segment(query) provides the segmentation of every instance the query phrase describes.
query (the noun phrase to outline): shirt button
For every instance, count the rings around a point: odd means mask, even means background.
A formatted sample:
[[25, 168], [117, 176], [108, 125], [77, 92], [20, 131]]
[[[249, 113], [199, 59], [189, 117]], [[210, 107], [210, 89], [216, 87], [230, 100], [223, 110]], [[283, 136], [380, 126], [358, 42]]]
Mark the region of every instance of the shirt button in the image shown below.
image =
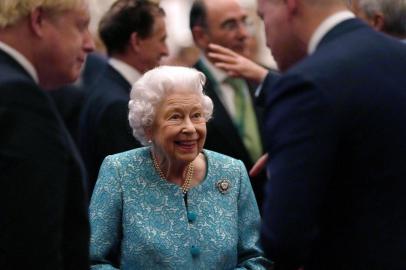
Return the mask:
[[188, 212], [187, 215], [188, 221], [192, 223], [193, 222], [196, 220], [197, 216], [195, 212]]
[[191, 254], [193, 257], [197, 257], [200, 253], [200, 249], [198, 247], [194, 246], [192, 246], [190, 250]]

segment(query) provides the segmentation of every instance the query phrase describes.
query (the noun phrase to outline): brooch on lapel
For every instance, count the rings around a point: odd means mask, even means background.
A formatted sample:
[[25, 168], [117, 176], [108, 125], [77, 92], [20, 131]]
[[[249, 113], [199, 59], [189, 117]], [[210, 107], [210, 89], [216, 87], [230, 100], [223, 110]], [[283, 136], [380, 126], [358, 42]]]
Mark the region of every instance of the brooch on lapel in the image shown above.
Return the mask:
[[223, 180], [219, 180], [216, 184], [217, 187], [220, 193], [224, 194], [228, 192], [231, 187], [231, 185], [230, 181], [222, 179]]

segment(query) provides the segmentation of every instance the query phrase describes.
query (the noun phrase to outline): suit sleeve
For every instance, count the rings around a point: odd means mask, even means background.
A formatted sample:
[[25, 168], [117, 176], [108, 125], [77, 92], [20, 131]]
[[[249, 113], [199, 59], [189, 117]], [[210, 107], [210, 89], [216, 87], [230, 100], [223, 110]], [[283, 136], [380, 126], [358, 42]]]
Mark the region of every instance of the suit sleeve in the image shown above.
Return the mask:
[[336, 122], [333, 111], [327, 99], [322, 93], [319, 86], [298, 76], [289, 76], [279, 81], [268, 98], [265, 127], [267, 142], [267, 151], [270, 156], [267, 167], [269, 178], [266, 189], [266, 198], [264, 208], [264, 220], [262, 228], [262, 241], [266, 254], [280, 267], [275, 269], [297, 269], [307, 258], [318, 239], [320, 226], [318, 222], [326, 186], [329, 182], [334, 153], [337, 142]]
[[244, 165], [241, 161], [239, 161], [240, 181], [240, 190], [238, 200], [238, 233], [239, 237], [238, 242], [238, 264], [236, 269], [269, 269], [271, 262], [264, 258], [263, 252], [259, 245], [260, 215], [254, 193], [252, 189], [248, 175]]
[[107, 157], [102, 164], [99, 176], [92, 197], [90, 205], [90, 218], [91, 230], [90, 249], [91, 269], [104, 270], [119, 269], [119, 262], [121, 241], [122, 205], [121, 185], [119, 181], [120, 176], [117, 170], [116, 164], [111, 157]]
[[261, 108], [265, 107], [267, 96], [270, 94], [267, 92], [272, 91], [273, 86], [278, 79], [280, 78], [280, 74], [275, 71], [269, 71], [263, 82], [258, 86], [255, 92], [255, 104]]
[[67, 164], [71, 164], [70, 168], [74, 167], [76, 169], [71, 169], [66, 173], [67, 179], [65, 207], [65, 214], [63, 230], [63, 249], [65, 270], [89, 269], [89, 236], [88, 205], [87, 200], [81, 179], [80, 170], [75, 162], [71, 159], [69, 159]]

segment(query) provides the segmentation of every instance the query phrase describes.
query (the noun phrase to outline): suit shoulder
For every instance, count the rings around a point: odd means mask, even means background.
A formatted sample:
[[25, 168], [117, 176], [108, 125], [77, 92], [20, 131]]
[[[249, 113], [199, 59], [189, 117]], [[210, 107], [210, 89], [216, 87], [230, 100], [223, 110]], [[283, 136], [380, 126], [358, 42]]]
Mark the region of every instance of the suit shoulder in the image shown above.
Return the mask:
[[11, 108], [29, 108], [33, 110], [40, 111], [45, 108], [49, 109], [49, 104], [50, 100], [46, 93], [36, 84], [34, 82], [24, 78], [10, 77], [9, 79], [0, 81], [0, 103]]
[[39, 87], [34, 81], [34, 80], [29, 77], [21, 72], [18, 72], [13, 70], [7, 66], [1, 65], [0, 68], [0, 88], [4, 88], [16, 85], [24, 85], [29, 86], [33, 88], [39, 88]]
[[[131, 89], [131, 85], [126, 81], [122, 78], [111, 78], [111, 76], [105, 74], [101, 74], [101, 79], [93, 83], [91, 87], [86, 90], [85, 99], [85, 107], [91, 106], [89, 107], [95, 106], [99, 109], [117, 101], [128, 102], [129, 98], [129, 93]], [[116, 76], [121, 76], [120, 74]]]

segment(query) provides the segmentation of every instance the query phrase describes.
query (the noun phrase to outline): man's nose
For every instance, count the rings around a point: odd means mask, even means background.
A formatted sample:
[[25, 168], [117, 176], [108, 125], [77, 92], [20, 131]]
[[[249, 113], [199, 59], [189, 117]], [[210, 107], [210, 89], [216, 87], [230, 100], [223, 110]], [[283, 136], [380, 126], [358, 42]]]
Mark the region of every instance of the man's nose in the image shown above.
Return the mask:
[[241, 38], [248, 38], [248, 30], [245, 22], [240, 22], [238, 25], [238, 30], [237, 28], [238, 34], [238, 36]]
[[91, 34], [89, 30], [87, 30], [84, 34], [84, 42], [83, 47], [86, 53], [90, 53], [90, 52], [94, 51], [95, 47], [95, 43]]

